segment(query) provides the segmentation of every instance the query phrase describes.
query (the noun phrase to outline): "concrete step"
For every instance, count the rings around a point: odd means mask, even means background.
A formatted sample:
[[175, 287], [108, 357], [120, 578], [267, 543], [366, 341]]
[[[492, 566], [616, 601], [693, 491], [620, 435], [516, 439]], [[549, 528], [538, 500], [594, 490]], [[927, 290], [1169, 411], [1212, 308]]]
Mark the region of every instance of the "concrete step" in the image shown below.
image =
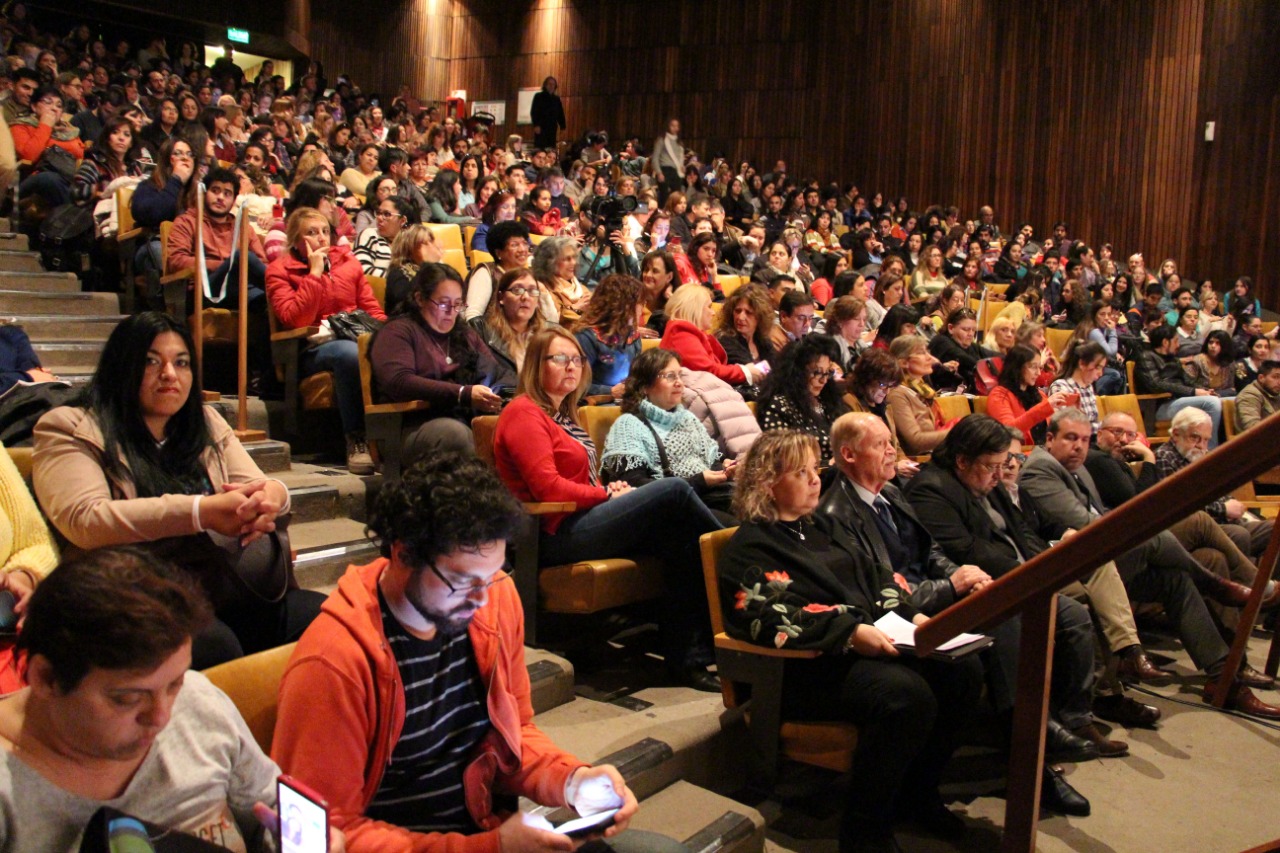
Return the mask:
[[349, 565], [369, 563], [379, 556], [376, 546], [365, 536], [363, 523], [349, 518], [333, 518], [289, 525], [291, 547], [297, 552], [294, 565], [295, 576], [301, 588], [329, 594], [339, 578]]
[[112, 331], [126, 316], [117, 314], [98, 316], [77, 316], [71, 317], [55, 314], [25, 314], [17, 319], [33, 342], [70, 341], [106, 341]]
[[33, 343], [33, 348], [39, 357], [42, 366], [55, 372], [62, 367], [98, 363], [105, 341], [40, 341]]
[[[267, 405], [257, 397], [249, 396], [245, 398], [248, 416], [247, 421], [248, 428], [260, 430], [271, 434]], [[236, 427], [239, 408], [238, 397], [235, 392], [224, 394], [218, 402], [211, 404], [221, 412], [224, 418], [232, 427]]]
[[291, 453], [289, 443], [268, 439], [263, 441], [245, 442], [241, 445], [264, 473], [276, 473], [289, 471], [291, 466]]
[[745, 776], [748, 747], [747, 735], [739, 714], [725, 712], [721, 696], [681, 687], [651, 687], [606, 702], [579, 697], [538, 717], [538, 725], [558, 745], [588, 762], [616, 764], [641, 800], [679, 780], [728, 793], [740, 787]]
[[4, 226], [0, 233], [0, 248], [10, 251], [16, 251], [23, 252], [30, 251], [31, 247], [27, 235], [15, 232], [7, 227], [7, 220], [0, 219], [0, 226]]
[[[287, 485], [291, 490], [314, 489], [333, 489], [331, 513], [328, 517], [352, 519], [362, 522], [367, 518], [366, 495], [368, 485], [366, 481], [377, 478], [364, 478], [350, 474], [343, 468], [316, 465], [301, 461], [292, 461], [289, 470], [278, 472], [275, 476]], [[306, 492], [308, 500], [316, 500], [321, 492]]]
[[[42, 272], [44, 268], [41, 263], [39, 253], [12, 249], [6, 237], [19, 235], [8, 235], [0, 234], [0, 271], [17, 272]], [[25, 236], [21, 236], [25, 246]]]
[[80, 293], [82, 284], [73, 273], [50, 272], [37, 271], [33, 272], [0, 271], [0, 290], [39, 293]]
[[642, 801], [639, 810], [630, 823], [630, 828], [652, 831], [683, 842], [693, 853], [711, 853], [716, 850], [725, 853], [761, 853], [765, 845], [765, 818], [755, 809], [687, 782], [679, 781]]
[[531, 701], [535, 715], [544, 713], [574, 700], [574, 668], [569, 661], [544, 650], [525, 647], [525, 660], [531, 683]]
[[41, 293], [0, 289], [0, 315], [14, 316], [59, 314], [71, 317], [90, 317], [119, 316], [119, 297], [114, 293]]

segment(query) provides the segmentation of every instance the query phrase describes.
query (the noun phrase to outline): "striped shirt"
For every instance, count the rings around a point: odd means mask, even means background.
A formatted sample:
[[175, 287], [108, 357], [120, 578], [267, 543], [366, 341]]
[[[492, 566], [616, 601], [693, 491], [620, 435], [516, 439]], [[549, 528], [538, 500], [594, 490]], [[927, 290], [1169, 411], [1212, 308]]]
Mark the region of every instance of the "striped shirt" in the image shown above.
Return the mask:
[[589, 481], [591, 486], [599, 486], [599, 465], [596, 448], [590, 436], [584, 428], [575, 423], [568, 417], [557, 412], [553, 417], [554, 421], [572, 438], [581, 444], [587, 452], [589, 463]]
[[485, 686], [480, 678], [468, 632], [449, 636], [439, 633], [429, 642], [406, 633], [379, 592], [384, 630], [396, 660], [404, 687], [406, 712], [404, 726], [378, 790], [366, 811], [366, 816], [417, 832], [474, 832], [478, 830], [466, 808], [462, 776], [476, 746], [489, 729]]
[[362, 266], [365, 275], [372, 276], [385, 277], [390, 263], [391, 255], [391, 250], [389, 242], [379, 235], [376, 226], [370, 226], [360, 233], [353, 253]]

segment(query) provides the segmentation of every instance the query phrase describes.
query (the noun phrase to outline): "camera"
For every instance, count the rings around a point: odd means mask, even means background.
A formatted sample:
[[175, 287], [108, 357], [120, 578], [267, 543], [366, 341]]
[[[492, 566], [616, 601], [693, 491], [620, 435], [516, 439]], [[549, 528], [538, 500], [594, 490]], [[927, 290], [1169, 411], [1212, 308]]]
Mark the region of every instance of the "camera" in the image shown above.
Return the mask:
[[634, 212], [639, 204], [634, 196], [598, 197], [590, 202], [588, 209], [593, 217], [596, 228], [604, 227], [606, 236], [616, 231], [621, 230], [626, 214]]

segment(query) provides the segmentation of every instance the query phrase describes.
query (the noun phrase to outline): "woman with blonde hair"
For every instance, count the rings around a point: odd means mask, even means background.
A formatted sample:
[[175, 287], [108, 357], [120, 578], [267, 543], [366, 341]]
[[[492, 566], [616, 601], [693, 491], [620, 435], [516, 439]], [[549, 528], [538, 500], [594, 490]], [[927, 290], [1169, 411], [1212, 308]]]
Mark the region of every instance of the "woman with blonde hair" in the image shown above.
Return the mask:
[[730, 364], [723, 345], [710, 334], [714, 313], [711, 293], [701, 285], [685, 285], [678, 287], [666, 306], [667, 321], [660, 346], [678, 354], [684, 367], [696, 371], [704, 371], [733, 386], [758, 385], [767, 372], [753, 364]]
[[936, 359], [930, 353], [925, 339], [914, 336], [902, 336], [893, 340], [889, 347], [889, 354], [897, 360], [903, 376], [902, 383], [888, 392], [887, 401], [897, 433], [897, 438], [906, 455], [923, 455], [931, 452], [945, 437], [950, 427], [937, 404], [937, 393], [926, 381], [932, 372]]
[[[884, 561], [858, 559], [835, 541], [827, 513], [814, 514], [821, 504], [818, 442], [798, 431], [782, 430], [764, 434], [751, 449], [736, 475], [734, 512], [743, 522], [717, 559], [719, 592], [727, 630], [734, 638], [763, 646], [817, 652], [817, 658], [785, 660], [781, 693], [784, 718], [855, 720], [860, 728], [839, 828], [840, 850], [896, 850], [894, 822], [909, 810], [930, 826], [947, 826], [959, 820], [948, 812], [938, 791], [939, 775], [956, 747], [957, 720], [967, 718], [978, 701], [984, 671], [976, 654], [943, 663], [900, 653], [874, 623], [889, 613], [918, 624], [927, 621], [894, 580], [892, 568]], [[873, 414], [850, 413], [835, 422], [835, 443], [844, 450], [880, 452], [885, 431]], [[851, 483], [842, 475], [834, 489], [848, 489], [839, 499], [863, 506]]]
[[1001, 316], [992, 321], [983, 339], [983, 345], [986, 349], [998, 352], [1000, 356], [1005, 356], [1018, 343], [1017, 336], [1018, 325], [1014, 318], [1009, 316]]
[[520, 375], [516, 398], [500, 414], [494, 440], [495, 466], [504, 483], [521, 501], [574, 503], [574, 512], [542, 515], [538, 555], [542, 565], [562, 565], [584, 559], [605, 559], [650, 554], [661, 559], [666, 590], [660, 629], [668, 671], [687, 685], [710, 692], [720, 692], [719, 680], [705, 669], [710, 653], [708, 614], [699, 548], [699, 536], [722, 527], [683, 477], [664, 477], [635, 489], [623, 480], [601, 485], [597, 449], [579, 419], [578, 404], [590, 385], [585, 359], [576, 338], [562, 328], [554, 327], [532, 336]]
[[918, 264], [911, 276], [911, 283], [910, 292], [913, 299], [932, 297], [941, 291], [948, 283], [942, 270], [943, 260], [941, 249], [936, 245], [928, 245], [920, 251]]
[[413, 281], [421, 264], [442, 262], [443, 254], [438, 245], [433, 231], [425, 224], [413, 223], [406, 226], [396, 235], [391, 244], [391, 254], [387, 269], [384, 300], [387, 314], [395, 314], [399, 305], [407, 298], [412, 288]]

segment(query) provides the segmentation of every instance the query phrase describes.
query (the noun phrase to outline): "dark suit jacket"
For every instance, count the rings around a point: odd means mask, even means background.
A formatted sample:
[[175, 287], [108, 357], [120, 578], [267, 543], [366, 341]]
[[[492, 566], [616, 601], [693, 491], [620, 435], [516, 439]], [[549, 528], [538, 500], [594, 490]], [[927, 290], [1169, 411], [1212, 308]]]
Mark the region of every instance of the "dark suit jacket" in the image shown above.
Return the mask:
[[[886, 573], [890, 572], [890, 559], [872, 510], [861, 498], [847, 478], [841, 475], [826, 492], [815, 514], [815, 521], [833, 540], [847, 550], [864, 555]], [[881, 493], [894, 509], [898, 517], [907, 519], [916, 526], [917, 557], [925, 571], [926, 579], [915, 586], [910, 601], [920, 611], [930, 615], [941, 611], [955, 602], [955, 592], [948, 578], [958, 567], [933, 540], [913, 508], [894, 485], [888, 483]]]
[[1117, 507], [1157, 482], [1158, 473], [1155, 464], [1144, 463], [1140, 473], [1136, 478], [1127, 464], [1113, 457], [1110, 453], [1097, 449], [1090, 449], [1085, 461], [1085, 468], [1092, 477], [1098, 493], [1108, 507]]
[[[934, 465], [927, 465], [907, 485], [907, 497], [921, 518], [928, 520], [930, 532], [949, 558], [959, 564], [974, 564], [996, 579], [1021, 564], [1013, 548], [996, 533], [995, 526], [980, 500], [951, 473]], [[1029, 528], [1023, 516], [1014, 506], [1003, 488], [995, 488], [989, 495], [990, 502], [1003, 517], [1010, 535], [1024, 559], [1029, 559], [1047, 548], [1047, 544]]]

